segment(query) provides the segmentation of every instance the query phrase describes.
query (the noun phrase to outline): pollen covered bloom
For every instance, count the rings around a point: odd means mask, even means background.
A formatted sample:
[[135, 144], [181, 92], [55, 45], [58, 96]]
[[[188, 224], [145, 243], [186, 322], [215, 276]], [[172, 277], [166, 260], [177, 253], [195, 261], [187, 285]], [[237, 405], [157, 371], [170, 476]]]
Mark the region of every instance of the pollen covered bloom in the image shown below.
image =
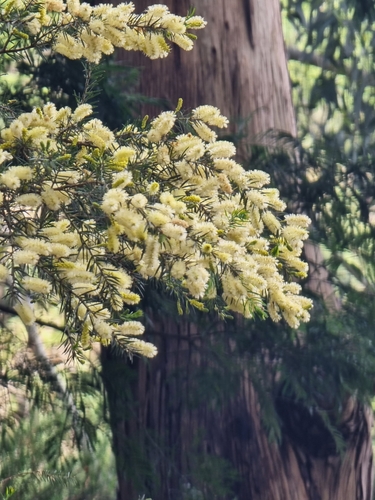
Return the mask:
[[19, 196], [15, 199], [16, 203], [20, 204], [20, 205], [32, 207], [36, 207], [41, 205], [43, 200], [42, 200], [41, 196], [38, 195], [34, 193], [27, 193], [29, 194], [24, 194]]
[[72, 115], [72, 120], [76, 122], [80, 122], [88, 116], [92, 115], [93, 110], [92, 106], [89, 104], [80, 104], [75, 110]]
[[12, 166], [6, 171], [0, 175], [0, 184], [4, 185], [10, 189], [15, 190], [19, 188], [21, 184], [21, 181], [28, 181], [32, 179], [32, 168], [25, 166]]
[[45, 256], [50, 254], [50, 247], [49, 243], [44, 240], [40, 238], [32, 238], [22, 237], [18, 239], [18, 244], [20, 248], [24, 250], [33, 252], [37, 254]]
[[13, 262], [15, 266], [23, 265], [27, 264], [28, 265], [35, 265], [39, 262], [40, 256], [37, 252], [28, 250], [18, 250], [13, 253]]
[[12, 155], [8, 152], [4, 150], [0, 150], [0, 165], [6, 161], [10, 161], [12, 159]]
[[151, 127], [147, 135], [148, 139], [152, 142], [159, 142], [162, 138], [164, 136], [169, 133], [174, 125], [176, 118], [176, 114], [171, 111], [167, 111], [162, 113], [156, 118], [151, 122]]
[[285, 220], [288, 225], [303, 228], [308, 228], [311, 223], [311, 219], [307, 216], [302, 214], [289, 214], [285, 216]]
[[41, 198], [44, 203], [50, 210], [55, 211], [59, 210], [63, 204], [69, 204], [71, 201], [70, 197], [63, 191], [55, 189], [50, 186], [45, 184], [41, 193]]
[[134, 157], [135, 153], [134, 149], [131, 148], [126, 146], [122, 146], [117, 149], [113, 154], [113, 162], [118, 165], [125, 167], [130, 159]]
[[235, 155], [236, 151], [234, 144], [228, 141], [225, 141], [219, 140], [210, 145], [206, 147], [206, 149], [213, 159], [214, 158], [230, 158]]
[[51, 284], [47, 280], [35, 277], [32, 277], [28, 276], [23, 279], [22, 284], [26, 290], [42, 294], [49, 294], [51, 290]]
[[135, 353], [148, 358], [152, 358], [156, 356], [157, 354], [157, 350], [156, 346], [148, 342], [142, 340], [129, 338], [127, 341], [128, 348], [130, 352]]
[[186, 278], [185, 285], [188, 289], [191, 295], [196, 298], [200, 298], [204, 296], [209, 278], [209, 274], [207, 270], [202, 266], [198, 265], [190, 268], [186, 273]]
[[117, 331], [126, 336], [136, 336], [143, 335], [145, 328], [140, 322], [136, 321], [127, 321], [121, 325], [117, 325], [116, 328]]
[[227, 118], [222, 115], [221, 114], [219, 109], [213, 106], [205, 105], [197, 107], [193, 110], [192, 115], [192, 120], [199, 120], [204, 122], [209, 125], [215, 126], [221, 128], [227, 127], [229, 122]]
[[113, 328], [108, 323], [101, 319], [96, 319], [94, 322], [94, 328], [96, 332], [100, 337], [102, 340], [106, 341], [111, 339], [113, 331]]
[[176, 156], [183, 156], [189, 160], [197, 160], [202, 157], [205, 151], [204, 145], [203, 141], [199, 138], [190, 134], [184, 134], [176, 137], [176, 140], [173, 145], [173, 149]]
[[26, 326], [32, 325], [35, 321], [35, 316], [33, 310], [30, 305], [29, 306], [26, 302], [21, 304], [19, 303], [14, 306], [15, 311], [18, 315]]
[[[148, 7], [143, 13], [134, 14], [134, 3], [121, 3], [115, 7], [109, 4], [100, 4], [93, 7], [87, 3], [82, 3], [78, 0], [69, 0], [65, 3], [61, 0], [49, 0], [45, 9], [54, 13], [52, 19], [47, 13], [42, 17], [35, 2], [35, 14], [25, 23], [30, 34], [37, 35], [43, 31], [43, 27], [49, 25], [53, 22], [60, 30], [56, 38], [53, 42], [53, 47], [55, 51], [71, 59], [85, 58], [90, 62], [99, 63], [103, 54], [111, 54], [116, 46], [121, 49], [142, 51], [147, 57], [153, 59], [166, 57], [170, 51], [169, 41], [179, 46], [184, 50], [191, 50], [194, 44], [189, 31], [203, 28], [206, 23], [200, 16], [182, 17], [169, 12], [167, 6], [157, 5]], [[29, 12], [34, 5], [33, 1], [30, 7], [28, 3]], [[80, 23], [75, 22], [78, 18]]]
[[193, 127], [198, 136], [203, 140], [210, 143], [215, 141], [217, 137], [217, 134], [204, 123], [202, 122], [197, 122], [192, 124]]

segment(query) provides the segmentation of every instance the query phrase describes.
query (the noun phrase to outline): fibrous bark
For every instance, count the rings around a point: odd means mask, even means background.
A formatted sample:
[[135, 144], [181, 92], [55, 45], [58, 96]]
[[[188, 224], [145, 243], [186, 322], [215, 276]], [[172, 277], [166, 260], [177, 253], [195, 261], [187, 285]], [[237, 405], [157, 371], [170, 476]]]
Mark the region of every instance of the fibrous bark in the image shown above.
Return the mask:
[[[173, 45], [171, 54], [167, 58], [154, 61], [146, 60], [142, 54], [132, 53], [124, 53], [119, 56], [129, 64], [143, 68], [140, 83], [140, 92], [148, 96], [167, 99], [173, 109], [176, 105], [178, 98], [183, 98], [185, 108], [193, 108], [202, 104], [211, 104], [219, 107], [224, 115], [232, 119], [242, 119], [249, 120], [248, 131], [250, 136], [265, 132], [270, 129], [276, 129], [296, 135], [296, 126], [283, 40], [279, 0], [203, 0], [196, 5], [198, 14], [204, 17], [207, 22], [206, 28], [197, 32], [198, 38], [192, 51], [187, 53]], [[163, 3], [169, 6], [171, 12], [184, 16], [193, 4], [188, 0], [169, 0]], [[139, 0], [136, 4], [137, 10], [141, 11], [155, 2], [151, 0]]]

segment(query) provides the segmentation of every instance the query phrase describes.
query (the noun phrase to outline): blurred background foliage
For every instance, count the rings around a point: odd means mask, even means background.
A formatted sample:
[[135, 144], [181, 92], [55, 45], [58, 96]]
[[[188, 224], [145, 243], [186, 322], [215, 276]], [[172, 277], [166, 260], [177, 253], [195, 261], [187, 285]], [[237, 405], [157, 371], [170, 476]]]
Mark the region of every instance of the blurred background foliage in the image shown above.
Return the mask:
[[[63, 377], [66, 393], [62, 396], [57, 389], [55, 381], [41, 361], [37, 359], [28, 345], [26, 329], [18, 318], [2, 313], [1, 318], [0, 361], [0, 440], [1, 444], [0, 461], [0, 499], [24, 500], [37, 498], [43, 500], [68, 499], [94, 499], [113, 498], [116, 482], [114, 459], [110, 447], [110, 430], [107, 422], [102, 385], [98, 369], [98, 355], [94, 353], [85, 365], [66, 364], [65, 356], [58, 347], [62, 333], [47, 327], [41, 327], [41, 337], [48, 352], [50, 362]], [[79, 413], [79, 418], [73, 418], [67, 403], [67, 395], [71, 397]], [[48, 313], [40, 311], [38, 316], [55, 321], [59, 314], [53, 310]]]
[[[282, 15], [299, 135], [297, 139], [268, 130], [262, 138], [245, 138], [248, 148], [247, 167], [267, 170], [291, 210], [308, 214], [312, 219], [311, 240], [321, 251], [320, 267], [327, 271], [326, 279], [334, 296], [334, 302], [323, 301], [308, 281], [305, 288], [316, 300], [311, 322], [298, 333], [270, 322], [228, 322], [219, 328], [216, 319], [195, 314], [194, 320], [200, 324], [198, 349], [206, 355], [206, 362], [192, 374], [195, 390], [187, 396], [181, 393], [181, 404], [196, 408], [202, 401], [218, 408], [230, 397], [240, 378], [239, 366], [246, 366], [258, 391], [265, 425], [271, 438], [278, 441], [283, 433], [292, 433], [301, 445], [311, 447], [304, 427], [311, 424], [307, 415], [319, 415], [327, 447], [338, 449], [343, 446], [339, 417], [343, 402], [351, 393], [368, 402], [374, 397], [375, 363], [375, 266], [374, 262], [375, 210], [375, 57], [375, 3], [371, 0], [282, 0]], [[0, 368], [1, 409], [0, 460], [0, 493], [3, 498], [26, 499], [115, 499], [116, 467], [111, 449], [110, 422], [97, 358], [82, 367], [65, 365], [63, 356], [57, 348], [61, 339], [48, 330], [42, 335], [53, 363], [63, 373], [80, 413], [90, 443], [85, 447], [77, 441], [67, 407], [27, 348], [22, 325], [8, 314], [2, 316]], [[43, 58], [31, 53], [28, 59], [6, 62], [0, 69], [0, 101], [23, 111], [50, 99], [60, 105], [74, 105], [75, 98], [88, 90], [81, 63], [50, 55]], [[118, 128], [134, 117], [145, 98], [136, 92], [138, 78], [144, 78], [140, 69], [122, 66], [110, 59], [97, 68], [85, 67], [86, 75], [92, 73], [90, 87], [97, 114], [110, 128]], [[228, 463], [203, 454], [198, 444], [195, 462], [200, 474], [194, 485], [189, 478], [181, 478], [185, 500], [196, 498], [222, 498], [230, 494], [238, 479]], [[143, 443], [147, 450], [136, 450], [136, 443], [129, 444], [129, 468], [144, 471], [144, 493], [151, 493], [157, 486], [157, 478], [152, 479], [154, 461], [163, 460], [173, 466], [173, 450], [166, 450], [154, 435]], [[143, 303], [171, 317], [176, 317], [175, 304], [159, 291], [148, 290]], [[235, 142], [244, 140], [244, 127], [239, 123], [237, 136], [230, 137]], [[136, 405], [127, 389], [122, 386], [118, 389], [127, 396], [127, 406]], [[6, 341], [10, 334], [21, 338], [18, 345]], [[126, 383], [126, 378], [114, 379], [114, 384]], [[167, 103], [153, 100], [162, 110]], [[235, 338], [235, 348], [227, 342]]]
[[374, 179], [375, 123], [375, 82], [374, 77], [375, 61], [374, 57], [375, 39], [375, 4], [367, 0], [346, 0], [314, 1], [284, 0], [282, 11], [283, 15], [285, 38], [299, 131], [301, 161], [284, 169], [276, 168], [276, 161], [270, 168], [274, 180], [292, 206], [308, 214], [313, 219], [312, 238], [321, 245], [327, 268], [330, 272], [335, 289], [343, 304], [355, 309], [373, 320], [374, 280], [375, 190]]

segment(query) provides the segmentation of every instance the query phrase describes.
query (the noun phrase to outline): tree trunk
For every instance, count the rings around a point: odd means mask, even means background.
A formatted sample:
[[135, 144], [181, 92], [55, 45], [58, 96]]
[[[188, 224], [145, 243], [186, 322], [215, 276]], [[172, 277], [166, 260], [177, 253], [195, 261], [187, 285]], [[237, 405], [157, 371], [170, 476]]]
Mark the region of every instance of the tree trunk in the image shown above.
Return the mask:
[[[140, 89], [141, 93], [150, 97], [161, 97], [167, 100], [173, 110], [179, 98], [183, 98], [185, 108], [193, 108], [203, 103], [218, 106], [224, 115], [231, 119], [249, 120], [248, 131], [250, 136], [275, 129], [296, 135], [296, 126], [291, 97], [291, 92], [284, 47], [279, 4], [279, 0], [202, 0], [197, 7], [197, 14], [202, 15], [207, 22], [207, 28], [197, 32], [198, 38], [192, 51], [187, 53], [174, 46], [170, 55], [164, 59], [152, 61], [137, 53], [121, 54], [126, 63], [143, 68]], [[174, 14], [185, 15], [192, 4], [190, 0], [169, 0], [164, 2]], [[155, 2], [148, 0], [140, 0], [136, 2], [137, 10], [141, 11]]]
[[[318, 415], [309, 413], [306, 408], [296, 402], [276, 401], [283, 431], [281, 444], [270, 443], [262, 425], [259, 405], [244, 356], [229, 359], [234, 350], [233, 339], [222, 324], [199, 326], [205, 333], [200, 333], [194, 324], [161, 317], [155, 318], [155, 312], [148, 311], [147, 316], [153, 320], [151, 335], [159, 350], [157, 358], [150, 363], [138, 359], [131, 367], [107, 351], [103, 352], [103, 378], [107, 390], [119, 481], [118, 500], [134, 500], [145, 493], [155, 500], [174, 500], [183, 498], [183, 491], [189, 500], [199, 493], [202, 499], [230, 500], [235, 496], [241, 500], [372, 500], [372, 474], [371, 409], [365, 409], [351, 398], [346, 401], [340, 419], [339, 428], [345, 440], [346, 450], [342, 456], [338, 454], [332, 437]], [[233, 469], [237, 477], [230, 477]], [[220, 350], [224, 351], [224, 357], [220, 357]]]
[[[159, 351], [158, 357], [150, 362], [136, 361], [131, 369], [107, 350], [103, 350], [103, 378], [107, 389], [119, 481], [118, 500], [134, 500], [145, 492], [154, 500], [203, 499], [218, 500], [233, 498], [233, 491], [239, 500], [372, 500], [372, 485], [371, 412], [350, 398], [344, 404], [339, 426], [346, 443], [344, 456], [337, 454], [335, 444], [318, 414], [312, 414], [296, 403], [276, 402], [283, 432], [280, 446], [270, 443], [262, 426], [258, 400], [244, 359], [238, 357], [236, 377], [232, 378], [223, 365], [208, 382], [202, 375], [210, 373], [217, 362], [218, 350], [212, 355], [214, 342], [212, 334], [202, 335], [194, 324], [157, 315], [155, 306], [149, 315], [148, 331], [155, 336]], [[208, 27], [200, 33], [192, 53], [185, 53], [174, 47], [169, 58], [157, 61], [149, 61], [138, 55], [126, 55], [126, 63], [144, 67], [140, 91], [151, 97], [165, 97], [174, 108], [178, 98], [183, 97], [185, 107], [191, 108], [201, 104], [214, 104], [228, 117], [249, 119], [248, 134], [258, 136], [270, 129], [279, 129], [296, 136], [296, 127], [282, 33], [278, 0], [203, 0], [196, 12], [208, 21]], [[165, 2], [172, 12], [185, 15], [190, 5], [186, 0], [170, 0]], [[227, 335], [225, 356], [230, 357], [234, 350], [233, 341]], [[137, 11], [155, 2], [138, 0]], [[224, 333], [224, 325], [211, 325], [209, 330]], [[238, 473], [232, 478], [227, 464]], [[129, 376], [133, 377], [128, 393], [123, 389], [129, 386]]]

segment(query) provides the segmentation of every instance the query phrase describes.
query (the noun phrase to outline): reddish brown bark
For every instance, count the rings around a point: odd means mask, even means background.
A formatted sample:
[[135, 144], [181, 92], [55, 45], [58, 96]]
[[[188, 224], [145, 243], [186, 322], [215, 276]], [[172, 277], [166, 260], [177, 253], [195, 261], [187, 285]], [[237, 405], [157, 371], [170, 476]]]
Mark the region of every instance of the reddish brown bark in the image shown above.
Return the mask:
[[[199, 335], [197, 327], [188, 323], [159, 318], [153, 325], [153, 331], [159, 350], [158, 357], [150, 363], [137, 361], [131, 370], [121, 361], [111, 359], [109, 352], [104, 355], [104, 376], [110, 378], [109, 399], [116, 454], [120, 485], [117, 500], [131, 500], [146, 492], [155, 500], [173, 500], [181, 498], [182, 490], [190, 484], [203, 494], [204, 498], [231, 499], [233, 495], [218, 495], [217, 478], [202, 476], [202, 465], [217, 457], [224, 458], [239, 475], [232, 487], [239, 500], [372, 500], [372, 451], [371, 434], [372, 412], [359, 405], [351, 398], [345, 403], [339, 427], [345, 439], [347, 449], [343, 456], [337, 453], [331, 436], [317, 415], [311, 415], [303, 406], [285, 401], [277, 403], [283, 431], [281, 444], [270, 443], [262, 425], [258, 400], [249, 376], [245, 357], [238, 357], [237, 362], [242, 374], [234, 378], [231, 389], [225, 382], [225, 369], [215, 369], [222, 387], [217, 389], [212, 381], [213, 356], [210, 352], [214, 345], [212, 337]], [[138, 376], [133, 379], [132, 396], [124, 393], [124, 387], [129, 387], [129, 378], [136, 370]], [[229, 336], [225, 339], [227, 356], [231, 354], [233, 343]], [[200, 388], [205, 376], [211, 377], [210, 385]], [[218, 325], [211, 330], [223, 335], [223, 327]]]
[[[270, 129], [282, 130], [296, 136], [296, 127], [282, 33], [279, 0], [202, 0], [197, 6], [197, 14], [202, 15], [208, 23], [206, 28], [196, 32], [198, 38], [192, 51], [185, 52], [174, 46], [171, 53], [167, 58], [154, 61], [148, 60], [140, 53], [122, 53], [120, 57], [128, 63], [143, 68], [139, 91], [150, 97], [161, 97], [170, 102], [172, 109], [176, 106], [178, 98], [183, 97], [185, 108], [191, 108], [203, 104], [211, 104], [219, 107], [224, 115], [232, 119], [249, 119], [249, 134], [253, 135], [265, 132]], [[193, 3], [189, 0], [169, 0], [165, 2], [173, 13], [185, 15]], [[138, 0], [136, 4], [137, 10], [141, 11], [155, 2], [151, 0]]]

